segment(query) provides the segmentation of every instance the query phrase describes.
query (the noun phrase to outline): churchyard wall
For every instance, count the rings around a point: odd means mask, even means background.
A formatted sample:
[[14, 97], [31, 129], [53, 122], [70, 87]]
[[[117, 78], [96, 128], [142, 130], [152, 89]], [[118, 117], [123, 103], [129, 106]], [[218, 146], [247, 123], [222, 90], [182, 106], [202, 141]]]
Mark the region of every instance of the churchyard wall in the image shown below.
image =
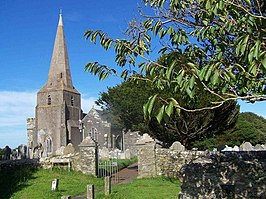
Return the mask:
[[254, 147], [249, 143], [245, 143], [238, 147], [232, 148], [228, 147], [222, 151], [205, 151], [187, 150], [178, 142], [176, 142], [168, 149], [161, 148], [157, 146], [154, 140], [147, 135], [144, 135], [137, 143], [139, 150], [138, 156], [139, 176], [140, 177], [164, 176], [178, 178], [182, 181], [182, 190], [179, 196], [180, 199], [217, 198], [266, 198], [266, 153], [264, 145]]

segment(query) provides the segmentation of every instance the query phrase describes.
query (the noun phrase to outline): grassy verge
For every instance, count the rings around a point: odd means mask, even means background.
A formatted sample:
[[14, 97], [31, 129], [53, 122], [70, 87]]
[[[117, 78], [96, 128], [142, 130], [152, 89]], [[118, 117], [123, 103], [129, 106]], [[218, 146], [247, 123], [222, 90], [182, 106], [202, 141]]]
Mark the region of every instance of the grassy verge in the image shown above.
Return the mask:
[[[24, 181], [24, 188], [18, 191], [12, 195], [12, 199], [51, 199], [55, 199], [59, 198], [64, 195], [68, 195], [75, 196], [84, 193], [86, 189], [87, 184], [95, 184], [95, 192], [99, 192], [103, 191], [103, 180], [91, 176], [85, 175], [79, 172], [75, 172], [73, 171], [69, 172], [65, 170], [56, 169], [51, 171], [52, 170], [46, 170], [40, 169], [33, 174], [31, 179], [30, 179], [25, 183]], [[59, 179], [59, 187], [58, 191], [51, 191], [51, 181], [56, 178]]]
[[104, 199], [102, 198], [111, 199], [176, 199], [180, 190], [180, 183], [178, 180], [174, 179], [170, 179], [161, 177], [156, 177], [158, 178], [154, 178], [138, 179], [134, 180], [128, 184], [117, 185], [112, 187], [112, 193], [110, 196], [106, 197], [103, 192], [96, 193], [96, 199]]

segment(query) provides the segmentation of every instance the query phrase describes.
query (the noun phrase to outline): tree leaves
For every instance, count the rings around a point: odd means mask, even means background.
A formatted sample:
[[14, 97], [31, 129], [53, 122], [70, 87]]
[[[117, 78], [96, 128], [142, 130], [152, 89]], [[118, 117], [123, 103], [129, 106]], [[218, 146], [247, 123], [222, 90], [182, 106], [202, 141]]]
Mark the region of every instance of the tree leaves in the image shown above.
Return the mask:
[[[99, 30], [95, 31], [89, 30], [84, 33], [85, 38], [93, 43], [98, 43], [106, 50], [113, 49], [115, 53], [115, 63], [124, 70], [115, 69], [95, 62], [89, 63], [86, 67], [86, 71], [99, 75], [100, 80], [106, 78], [110, 75], [116, 75], [126, 79], [151, 82], [151, 86], [157, 89], [170, 91], [173, 98], [180, 91], [184, 97], [195, 99], [195, 89], [207, 91], [216, 97], [212, 104], [223, 103], [228, 100], [234, 99], [257, 100], [266, 100], [265, 92], [266, 84], [266, 31], [265, 27], [266, 21], [265, 13], [260, 10], [262, 1], [247, 0], [243, 1], [205, 0], [185, 0], [181, 1], [175, 0], [168, 1], [162, 0], [142, 0], [147, 6], [152, 8], [149, 15], [141, 15], [143, 21], [138, 24], [134, 23], [129, 32], [135, 32], [130, 39], [111, 39], [108, 34]], [[158, 96], [152, 96], [143, 109], [149, 119], [151, 114], [157, 114], [157, 119], [161, 121], [168, 117], [173, 112], [179, 110], [177, 105], [172, 107], [168, 99], [164, 99]], [[138, 67], [134, 71], [132, 67]]]

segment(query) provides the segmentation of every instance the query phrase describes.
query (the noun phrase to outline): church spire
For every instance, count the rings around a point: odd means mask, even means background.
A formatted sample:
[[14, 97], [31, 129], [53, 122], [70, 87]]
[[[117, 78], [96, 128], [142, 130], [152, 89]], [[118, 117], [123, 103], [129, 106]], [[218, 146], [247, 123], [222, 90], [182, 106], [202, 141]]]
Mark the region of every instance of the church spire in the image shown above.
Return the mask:
[[62, 16], [62, 12], [60, 8], [60, 12], [58, 25], [54, 45], [52, 57], [50, 64], [50, 70], [49, 70], [47, 86], [50, 87], [58, 89], [60, 88], [63, 89], [73, 89], [72, 79], [71, 76], [69, 62], [68, 55], [65, 38], [64, 31]]

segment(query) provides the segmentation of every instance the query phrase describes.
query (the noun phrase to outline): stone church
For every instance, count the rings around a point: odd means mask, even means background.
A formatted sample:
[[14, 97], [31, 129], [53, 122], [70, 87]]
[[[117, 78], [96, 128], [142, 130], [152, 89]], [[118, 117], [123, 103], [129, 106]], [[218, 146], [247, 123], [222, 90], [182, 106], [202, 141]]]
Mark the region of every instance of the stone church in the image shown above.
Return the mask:
[[28, 143], [28, 147], [32, 157], [46, 157], [52, 155], [60, 155], [65, 146], [67, 146], [70, 142], [78, 151], [78, 146], [86, 136], [90, 136], [102, 146], [110, 147], [110, 142], [108, 145], [108, 138], [110, 138], [110, 123], [102, 119], [98, 112], [93, 108], [87, 116], [83, 112], [81, 109], [81, 95], [73, 85], [70, 70], [67, 48], [65, 39], [63, 22], [61, 12], [59, 18], [59, 19], [50, 66], [47, 83], [37, 92], [37, 104], [35, 110], [35, 118], [28, 118], [27, 121]]

